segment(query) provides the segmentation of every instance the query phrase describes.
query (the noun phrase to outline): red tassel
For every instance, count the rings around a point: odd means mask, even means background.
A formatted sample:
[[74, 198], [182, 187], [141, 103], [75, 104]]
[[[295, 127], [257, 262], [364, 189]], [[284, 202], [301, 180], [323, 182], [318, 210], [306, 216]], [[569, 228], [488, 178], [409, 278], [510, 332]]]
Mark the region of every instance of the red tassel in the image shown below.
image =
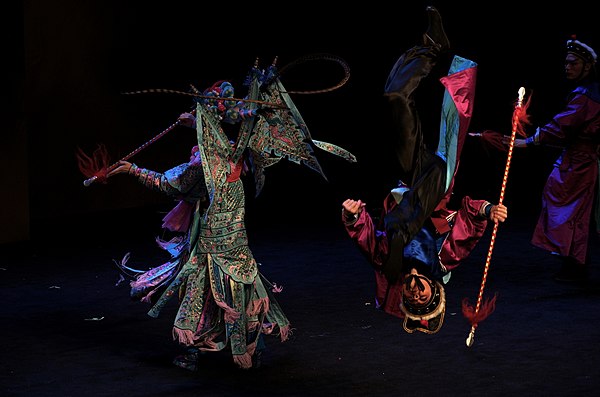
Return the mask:
[[484, 320], [495, 310], [495, 306], [497, 294], [491, 299], [489, 299], [481, 305], [478, 311], [476, 312], [474, 307], [469, 303], [467, 298], [464, 298], [462, 302], [462, 311], [465, 318], [469, 321], [472, 326]]
[[93, 151], [92, 157], [86, 155], [78, 146], [76, 155], [79, 169], [86, 178], [90, 178], [96, 176], [98, 182], [106, 183], [107, 175], [107, 169], [109, 165], [109, 156], [105, 146], [103, 144], [99, 144], [97, 148]]
[[486, 130], [481, 133], [481, 138], [483, 143], [493, 148], [502, 152], [507, 152], [507, 146], [503, 142], [503, 136], [501, 133], [491, 130]]
[[516, 107], [513, 115], [514, 119], [515, 129], [516, 127], [516, 133], [524, 137], [528, 137], [525, 129], [526, 126], [531, 125], [530, 117], [527, 113], [527, 110], [530, 104], [531, 100], [531, 94], [526, 101], [520, 107]]

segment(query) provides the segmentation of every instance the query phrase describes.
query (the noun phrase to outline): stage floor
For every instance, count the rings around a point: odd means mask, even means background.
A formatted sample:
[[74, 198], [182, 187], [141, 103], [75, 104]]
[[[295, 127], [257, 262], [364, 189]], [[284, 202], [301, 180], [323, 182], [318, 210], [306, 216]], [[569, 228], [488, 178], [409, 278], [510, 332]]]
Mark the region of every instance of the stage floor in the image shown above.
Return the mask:
[[131, 251], [130, 265], [149, 267], [160, 264], [164, 256], [151, 239], [111, 240], [74, 238], [75, 246], [65, 233], [52, 243], [5, 247], [2, 262], [0, 349], [1, 353], [0, 396], [27, 396], [239, 396], [506, 396], [510, 395], [565, 396], [596, 393], [600, 385], [600, 248], [595, 245], [591, 279], [587, 284], [560, 284], [551, 277], [559, 266], [549, 255], [529, 245], [532, 222], [511, 220], [499, 227], [483, 295], [489, 297], [498, 293], [496, 311], [477, 328], [473, 346], [467, 347], [465, 342], [471, 327], [461, 314], [461, 299], [477, 302], [492, 228], [469, 259], [454, 271], [447, 287], [447, 311], [443, 329], [435, 335], [405, 333], [399, 320], [374, 308], [372, 270], [349, 240], [340, 224], [334, 222], [311, 229], [292, 225], [264, 226], [250, 231], [250, 244], [266, 278], [284, 288], [277, 298], [293, 325], [293, 336], [284, 344], [276, 337], [266, 337], [267, 348], [261, 369], [237, 370], [227, 353], [203, 354], [199, 372], [190, 372], [174, 366], [171, 359], [182, 351], [171, 339], [171, 327], [176, 307], [170, 304], [156, 320], [146, 315], [148, 305], [130, 300], [127, 282], [119, 282], [119, 273], [112, 261]]

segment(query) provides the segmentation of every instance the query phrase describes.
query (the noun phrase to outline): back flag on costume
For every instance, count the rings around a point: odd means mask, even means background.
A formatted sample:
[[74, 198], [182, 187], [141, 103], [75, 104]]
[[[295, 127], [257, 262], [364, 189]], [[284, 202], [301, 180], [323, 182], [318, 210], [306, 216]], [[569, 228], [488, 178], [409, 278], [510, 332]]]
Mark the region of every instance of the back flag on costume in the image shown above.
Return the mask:
[[477, 63], [459, 56], [454, 56], [448, 75], [439, 79], [446, 89], [444, 94], [440, 126], [440, 135], [437, 153], [447, 163], [446, 186], [446, 198], [451, 194], [455, 175], [458, 167], [460, 155], [471, 119], [473, 111], [476, 83]]

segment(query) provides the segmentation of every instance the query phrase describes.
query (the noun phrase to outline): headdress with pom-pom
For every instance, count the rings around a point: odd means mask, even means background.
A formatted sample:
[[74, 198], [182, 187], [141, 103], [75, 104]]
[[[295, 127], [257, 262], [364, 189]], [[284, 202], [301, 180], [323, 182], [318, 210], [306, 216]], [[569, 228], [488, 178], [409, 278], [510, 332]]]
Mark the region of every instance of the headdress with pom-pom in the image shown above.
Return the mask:
[[579, 57], [585, 61], [585, 62], [595, 64], [597, 60], [597, 56], [595, 51], [588, 45], [576, 39], [576, 35], [572, 35], [571, 38], [567, 42], [567, 53], [571, 53]]

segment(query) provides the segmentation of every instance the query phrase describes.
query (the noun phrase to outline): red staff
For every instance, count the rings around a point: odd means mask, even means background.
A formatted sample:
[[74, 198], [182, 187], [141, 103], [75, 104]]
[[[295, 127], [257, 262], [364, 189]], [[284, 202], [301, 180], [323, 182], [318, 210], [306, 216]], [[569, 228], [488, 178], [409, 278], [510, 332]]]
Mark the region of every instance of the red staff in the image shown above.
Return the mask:
[[[172, 130], [181, 123], [179, 120], [140, 146], [118, 161], [109, 166], [109, 157], [105, 147], [101, 145], [96, 149], [91, 157], [85, 154], [79, 147], [77, 155], [79, 170], [88, 178], [82, 183], [87, 187], [96, 182], [106, 183], [108, 173], [118, 167], [120, 161], [128, 160], [135, 155], [152, 144]], [[190, 113], [195, 114], [195, 109]]]
[[[108, 173], [118, 167], [120, 161], [124, 161], [129, 159], [152, 144], [172, 130], [181, 123], [179, 120], [140, 146], [118, 161], [109, 166], [109, 157], [105, 147], [101, 145], [96, 149], [91, 157], [87, 155], [79, 148], [77, 155], [79, 169], [87, 179], [82, 183], [87, 187], [96, 182], [106, 183]], [[248, 103], [253, 103], [278, 109], [286, 109], [288, 108], [280, 104], [257, 100], [246, 99], [231, 97], [217, 97], [166, 89], [149, 89], [139, 91], [123, 93], [127, 94], [156, 93], [172, 93], [189, 95], [197, 98], [208, 99], [214, 101], [236, 101]], [[195, 109], [189, 113], [195, 114]]]
[[[499, 223], [494, 223], [491, 239], [488, 251], [482, 280], [476, 305], [474, 309], [465, 298], [462, 305], [463, 315], [468, 319], [472, 326], [465, 344], [469, 347], [473, 345], [475, 331], [479, 322], [483, 321], [495, 308], [495, 297], [482, 304], [483, 297], [483, 293], [491, 260], [491, 257], [494, 246]], [[525, 88], [521, 87], [518, 92], [518, 99], [513, 113], [512, 122], [512, 131], [509, 145], [507, 158], [499, 200], [498, 204], [502, 204], [504, 197], [516, 134], [526, 136], [523, 125], [529, 122], [526, 112], [528, 105], [523, 103], [525, 92]]]

